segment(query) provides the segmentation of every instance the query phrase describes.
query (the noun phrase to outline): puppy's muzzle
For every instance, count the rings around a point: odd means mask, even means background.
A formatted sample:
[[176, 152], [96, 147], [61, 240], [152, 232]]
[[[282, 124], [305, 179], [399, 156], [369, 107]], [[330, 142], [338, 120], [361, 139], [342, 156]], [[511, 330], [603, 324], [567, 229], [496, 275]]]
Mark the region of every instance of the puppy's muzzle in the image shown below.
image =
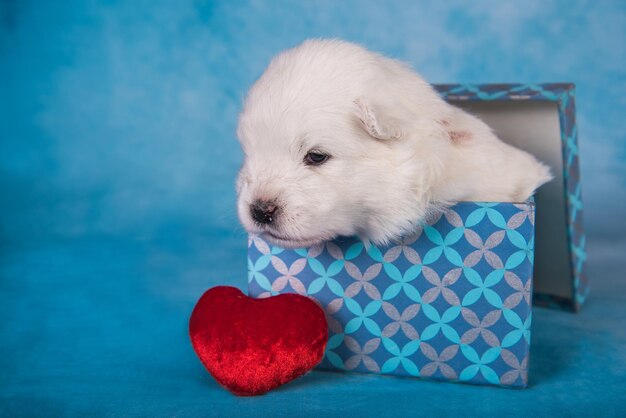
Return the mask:
[[270, 224], [274, 221], [277, 208], [276, 205], [271, 202], [263, 201], [255, 201], [250, 207], [252, 219], [259, 224]]

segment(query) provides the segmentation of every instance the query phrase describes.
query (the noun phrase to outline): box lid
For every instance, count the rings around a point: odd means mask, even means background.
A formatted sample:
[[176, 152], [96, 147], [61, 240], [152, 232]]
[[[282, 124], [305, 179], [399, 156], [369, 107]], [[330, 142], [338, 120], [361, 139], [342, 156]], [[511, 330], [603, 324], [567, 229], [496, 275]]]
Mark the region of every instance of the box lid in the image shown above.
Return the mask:
[[588, 282], [586, 274], [585, 236], [583, 228], [581, 191], [575, 110], [575, 86], [570, 83], [552, 83], [548, 84], [446, 84], [434, 86], [445, 100], [477, 116], [487, 123], [502, 140], [531, 153], [551, 167], [555, 179], [540, 188], [536, 195], [536, 248], [534, 282], [535, 304], [579, 310], [588, 293]]

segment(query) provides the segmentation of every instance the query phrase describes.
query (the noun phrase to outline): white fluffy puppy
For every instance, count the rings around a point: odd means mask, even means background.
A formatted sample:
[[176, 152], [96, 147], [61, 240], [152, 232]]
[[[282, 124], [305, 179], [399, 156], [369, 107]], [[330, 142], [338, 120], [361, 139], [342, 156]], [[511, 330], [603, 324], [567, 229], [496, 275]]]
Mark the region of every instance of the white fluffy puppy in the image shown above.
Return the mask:
[[548, 168], [529, 154], [500, 141], [484, 122], [442, 100], [432, 87], [406, 65], [367, 50], [357, 45], [337, 40], [311, 40], [276, 56], [249, 92], [240, 116], [238, 134], [245, 157], [238, 181], [238, 212], [242, 224], [250, 233], [263, 233], [277, 245], [290, 248], [307, 246], [342, 235], [358, 235], [377, 244], [384, 244], [414, 230], [431, 210], [462, 201], [523, 201], [551, 177]]

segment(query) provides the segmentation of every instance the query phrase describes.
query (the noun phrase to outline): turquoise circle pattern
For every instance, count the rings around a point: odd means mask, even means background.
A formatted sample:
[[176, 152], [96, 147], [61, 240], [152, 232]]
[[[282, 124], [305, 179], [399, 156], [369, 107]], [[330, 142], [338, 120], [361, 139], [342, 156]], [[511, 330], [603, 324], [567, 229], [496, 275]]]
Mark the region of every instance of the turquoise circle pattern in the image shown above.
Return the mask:
[[528, 381], [528, 358], [530, 338], [533, 258], [534, 252], [534, 203], [478, 203], [462, 202], [429, 219], [413, 234], [387, 246], [367, 244], [354, 237], [343, 237], [308, 248], [292, 250], [275, 247], [261, 236], [250, 236], [248, 248], [249, 294], [255, 297], [267, 297], [282, 293], [299, 293], [315, 299], [326, 312], [330, 332], [326, 353], [319, 368], [418, 377], [442, 380], [525, 388]]

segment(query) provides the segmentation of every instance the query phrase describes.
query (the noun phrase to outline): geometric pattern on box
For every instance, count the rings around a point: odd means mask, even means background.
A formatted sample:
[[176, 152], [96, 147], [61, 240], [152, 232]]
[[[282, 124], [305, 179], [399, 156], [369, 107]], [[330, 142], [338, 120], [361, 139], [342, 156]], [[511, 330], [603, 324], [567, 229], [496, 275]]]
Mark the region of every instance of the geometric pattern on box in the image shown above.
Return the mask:
[[249, 294], [256, 298], [291, 292], [311, 296], [326, 312], [329, 328], [329, 339], [324, 359], [318, 368], [408, 376], [481, 384], [489, 384], [520, 388], [526, 386], [530, 337], [534, 243], [534, 204], [461, 202], [429, 221], [414, 234], [387, 246], [365, 245], [360, 239], [343, 237], [308, 248], [292, 250], [273, 246], [260, 236], [250, 236], [248, 250]]
[[588, 295], [589, 285], [586, 270], [586, 238], [583, 226], [583, 210], [579, 164], [578, 132], [576, 125], [575, 85], [571, 83], [540, 83], [538, 84], [442, 84], [434, 86], [443, 99], [450, 101], [542, 101], [555, 102], [558, 108], [561, 137], [561, 146], [563, 162], [564, 193], [568, 224], [567, 236], [570, 258], [569, 262], [572, 273], [572, 294], [569, 299], [546, 294], [536, 294], [534, 300], [538, 305], [571, 309], [578, 312]]

